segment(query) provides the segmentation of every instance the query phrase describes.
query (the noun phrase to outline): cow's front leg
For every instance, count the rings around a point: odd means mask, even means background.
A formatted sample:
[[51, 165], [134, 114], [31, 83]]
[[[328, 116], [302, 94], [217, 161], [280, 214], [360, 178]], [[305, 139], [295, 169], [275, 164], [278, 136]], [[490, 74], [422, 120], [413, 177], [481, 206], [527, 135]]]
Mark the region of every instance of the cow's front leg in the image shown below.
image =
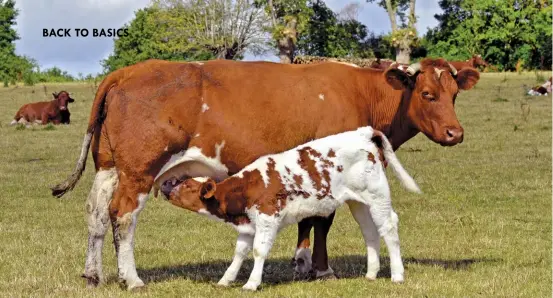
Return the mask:
[[295, 273], [302, 274], [309, 273], [312, 269], [312, 257], [310, 247], [310, 233], [313, 226], [313, 218], [306, 218], [298, 223], [298, 234], [297, 245], [292, 263], [293, 264]]
[[223, 276], [218, 283], [218, 285], [223, 286], [229, 286], [231, 282], [235, 281], [235, 280], [244, 260], [247, 256], [252, 247], [254, 239], [254, 236], [249, 234], [239, 234], [236, 245], [234, 258], [231, 264], [228, 268]]
[[112, 221], [114, 236], [114, 243], [117, 255], [118, 271], [119, 280], [125, 283], [128, 289], [130, 290], [144, 286], [143, 282], [138, 276], [136, 269], [134, 254], [134, 235], [136, 228], [139, 213], [143, 209], [148, 198], [148, 191], [149, 187], [140, 187], [140, 183], [131, 183], [124, 175], [120, 177], [120, 183], [114, 198], [110, 205], [110, 216]]
[[314, 267], [317, 279], [335, 279], [336, 277], [333, 270], [328, 264], [327, 243], [327, 237], [335, 215], [335, 212], [334, 212], [326, 218], [322, 217], [317, 217], [314, 221], [314, 246], [313, 253]]
[[244, 290], [256, 291], [262, 281], [262, 276], [264, 263], [273, 244], [280, 225], [280, 221], [278, 215], [267, 215], [259, 213], [257, 216], [255, 221], [256, 229], [253, 246], [254, 266], [247, 283], [243, 287]]
[[46, 125], [48, 123], [49, 117], [47, 113], [45, 112], [44, 111], [41, 115], [41, 120], [40, 122], [42, 125]]

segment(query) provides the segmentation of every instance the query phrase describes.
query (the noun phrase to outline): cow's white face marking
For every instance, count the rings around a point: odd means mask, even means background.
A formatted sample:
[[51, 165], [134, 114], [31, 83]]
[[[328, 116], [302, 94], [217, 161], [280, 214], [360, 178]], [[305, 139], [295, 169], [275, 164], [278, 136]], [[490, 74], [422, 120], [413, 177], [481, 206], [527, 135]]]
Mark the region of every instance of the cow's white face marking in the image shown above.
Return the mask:
[[202, 113], [206, 112], [209, 108], [209, 107], [205, 102], [202, 106]]
[[434, 68], [435, 71], [438, 77], [438, 80], [441, 76], [441, 74], [444, 70], [438, 68]]
[[324, 94], [319, 94], [319, 99], [324, 101]]

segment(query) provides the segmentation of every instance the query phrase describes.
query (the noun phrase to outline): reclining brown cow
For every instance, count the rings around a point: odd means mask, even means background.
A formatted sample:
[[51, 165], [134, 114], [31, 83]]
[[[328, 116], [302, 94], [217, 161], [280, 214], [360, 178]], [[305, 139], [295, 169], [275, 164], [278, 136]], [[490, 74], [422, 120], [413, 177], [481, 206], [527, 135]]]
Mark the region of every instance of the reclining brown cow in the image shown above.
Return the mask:
[[50, 122], [54, 124], [70, 124], [70, 113], [68, 109], [68, 104], [74, 102], [74, 99], [70, 97], [69, 93], [65, 91], [62, 91], [58, 93], [53, 93], [54, 100], [50, 101], [30, 103], [22, 106], [15, 115], [14, 120], [9, 124], [14, 125], [19, 123], [28, 125], [34, 123], [45, 125]]

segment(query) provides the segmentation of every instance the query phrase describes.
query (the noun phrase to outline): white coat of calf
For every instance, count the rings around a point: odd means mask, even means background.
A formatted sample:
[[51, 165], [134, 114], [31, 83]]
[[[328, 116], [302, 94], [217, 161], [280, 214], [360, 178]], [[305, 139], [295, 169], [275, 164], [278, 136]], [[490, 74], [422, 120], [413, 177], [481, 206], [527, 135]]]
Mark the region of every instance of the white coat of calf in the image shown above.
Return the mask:
[[338, 134], [315, 140], [279, 154], [268, 155], [260, 158], [236, 174], [217, 184], [209, 178], [194, 178], [183, 181], [169, 181], [162, 185], [162, 191], [173, 204], [229, 223], [235, 227], [239, 234], [233, 261], [218, 284], [225, 286], [234, 281], [244, 260], [253, 246], [254, 267], [244, 289], [256, 290], [261, 283], [263, 266], [278, 232], [284, 227], [312, 216], [328, 216], [347, 201], [353, 214], [362, 230], [368, 248], [368, 265], [367, 278], [374, 279], [379, 269], [378, 256], [379, 251], [377, 234], [384, 238], [390, 254], [392, 281], [402, 282], [404, 270], [400, 252], [398, 230], [398, 217], [392, 209], [390, 191], [382, 160], [386, 160], [404, 187], [413, 192], [421, 192], [415, 182], [403, 168], [385, 136], [371, 127], [363, 127], [356, 130]]

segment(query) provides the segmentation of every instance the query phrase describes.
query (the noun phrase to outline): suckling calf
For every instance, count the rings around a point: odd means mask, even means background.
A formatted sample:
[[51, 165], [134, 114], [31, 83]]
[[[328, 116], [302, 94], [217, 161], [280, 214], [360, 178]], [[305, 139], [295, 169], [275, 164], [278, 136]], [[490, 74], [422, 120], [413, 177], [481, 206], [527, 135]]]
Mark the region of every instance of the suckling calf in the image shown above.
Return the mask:
[[[261, 157], [238, 173], [217, 184], [211, 178], [193, 178], [182, 181], [173, 179], [164, 183], [161, 188], [165, 196], [175, 205], [228, 223], [234, 226], [239, 233], [233, 261], [219, 282], [220, 285], [228, 286], [235, 279], [244, 259], [253, 246], [254, 267], [244, 289], [256, 290], [261, 283], [264, 262], [279, 230], [288, 225], [296, 223], [307, 217], [318, 216], [327, 217], [346, 201], [369, 205], [370, 214], [364, 212], [365, 222], [371, 217], [379, 235], [383, 237], [390, 253], [392, 281], [402, 282], [404, 269], [401, 259], [397, 224], [398, 218], [392, 208], [389, 188], [383, 164], [384, 159], [391, 166], [398, 178], [407, 189], [418, 193], [420, 189], [398, 161], [390, 144], [383, 134], [369, 127], [364, 127], [356, 130], [330, 136], [307, 143], [285, 152]], [[374, 257], [369, 255], [368, 277], [375, 277], [378, 270], [378, 256], [376, 256], [376, 269]], [[368, 226], [360, 224], [363, 230]], [[363, 231], [364, 236], [371, 231]], [[356, 217], [357, 222], [363, 219]]]

